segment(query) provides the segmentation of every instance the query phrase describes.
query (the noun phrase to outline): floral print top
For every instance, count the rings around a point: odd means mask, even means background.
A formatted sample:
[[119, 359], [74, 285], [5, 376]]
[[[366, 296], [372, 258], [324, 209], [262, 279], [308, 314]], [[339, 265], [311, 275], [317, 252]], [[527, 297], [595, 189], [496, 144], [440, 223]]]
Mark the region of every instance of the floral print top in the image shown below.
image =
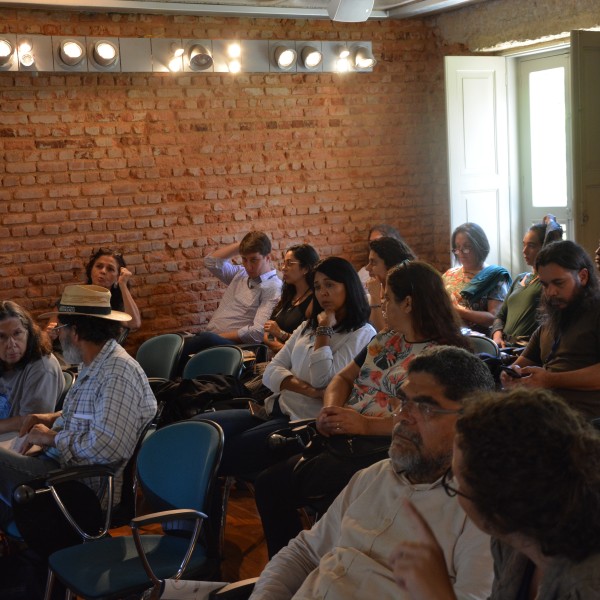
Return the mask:
[[389, 331], [377, 334], [364, 350], [354, 359], [360, 368], [360, 373], [354, 382], [352, 391], [346, 405], [356, 410], [360, 413], [371, 416], [389, 416], [390, 412], [388, 405], [389, 396], [396, 396], [397, 390], [405, 378], [408, 365], [415, 357], [428, 347], [436, 345], [434, 341], [414, 343], [407, 342], [401, 334]]

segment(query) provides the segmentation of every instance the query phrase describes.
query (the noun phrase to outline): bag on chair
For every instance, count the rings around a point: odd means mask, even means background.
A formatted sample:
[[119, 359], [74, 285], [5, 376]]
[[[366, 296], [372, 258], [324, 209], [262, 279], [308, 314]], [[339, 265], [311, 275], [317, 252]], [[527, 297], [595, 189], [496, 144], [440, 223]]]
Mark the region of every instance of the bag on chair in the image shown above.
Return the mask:
[[303, 452], [303, 456], [294, 468], [294, 475], [302, 495], [307, 501], [326, 501], [330, 503], [345, 486], [356, 472], [388, 457], [388, 452], [391, 441], [391, 436], [375, 436], [357, 435], [353, 436], [339, 435], [326, 437], [316, 433]]

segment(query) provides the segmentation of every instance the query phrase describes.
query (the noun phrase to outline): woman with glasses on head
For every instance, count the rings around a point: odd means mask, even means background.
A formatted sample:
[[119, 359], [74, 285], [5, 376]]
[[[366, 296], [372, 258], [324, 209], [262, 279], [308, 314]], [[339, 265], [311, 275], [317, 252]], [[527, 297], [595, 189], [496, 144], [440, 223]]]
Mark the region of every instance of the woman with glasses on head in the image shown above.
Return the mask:
[[280, 300], [274, 309], [270, 319], [265, 324], [264, 342], [275, 355], [280, 350], [296, 328], [311, 315], [313, 295], [310, 279], [311, 271], [320, 258], [317, 252], [312, 246], [305, 244], [291, 246], [286, 252], [281, 266], [283, 286]]
[[63, 390], [64, 380], [59, 363], [52, 353], [50, 340], [34, 321], [29, 313], [16, 303], [9, 301], [0, 302], [0, 433], [19, 431], [27, 415], [35, 413], [52, 413]]
[[[457, 421], [451, 472], [443, 480], [447, 494], [457, 497], [462, 508], [475, 525], [492, 536], [492, 553], [494, 560], [494, 582], [489, 600], [553, 600], [596, 599], [600, 597], [600, 434], [562, 400], [547, 390], [519, 388], [507, 393], [484, 393], [465, 401], [465, 409]], [[399, 543], [390, 560], [396, 580], [411, 600], [454, 600], [455, 597], [435, 534], [410, 502], [406, 507], [407, 517], [413, 521], [414, 538]]]
[[443, 276], [446, 288], [460, 317], [466, 326], [485, 335], [489, 335], [493, 321], [507, 294], [512, 279], [504, 267], [493, 265], [486, 265], [485, 261], [491, 249], [486, 234], [480, 226], [474, 223], [464, 223], [456, 228], [452, 235], [452, 252], [460, 266], [449, 269]]
[[370, 241], [369, 261], [366, 268], [371, 278], [366, 283], [371, 310], [370, 321], [378, 332], [386, 326], [382, 308], [383, 296], [388, 270], [406, 260], [414, 260], [415, 256], [409, 246], [403, 241], [384, 236]]
[[[325, 391], [323, 408], [317, 418], [317, 429], [324, 436], [391, 436], [393, 425], [392, 411], [396, 408], [390, 400], [397, 396], [411, 361], [427, 348], [437, 345], [447, 345], [468, 348], [468, 340], [461, 334], [459, 318], [445, 290], [441, 276], [432, 266], [420, 261], [406, 261], [388, 271], [383, 305], [387, 328], [376, 336], [333, 379]], [[264, 471], [255, 482], [256, 502], [262, 520], [270, 556], [274, 554], [303, 528], [297, 509], [310, 503], [305, 486], [294, 471], [302, 455], [297, 455]], [[362, 461], [348, 461], [342, 467], [337, 464], [331, 470], [326, 456], [314, 467], [323, 474], [322, 479], [327, 485], [313, 486], [319, 488], [319, 509], [324, 511], [356, 472], [387, 456], [389, 441], [377, 442], [383, 451], [368, 456]]]
[[563, 230], [550, 213], [544, 219], [542, 223], [532, 225], [523, 238], [523, 254], [526, 264], [533, 267], [532, 271], [519, 274], [512, 283], [506, 298], [494, 320], [492, 328], [492, 338], [501, 349], [510, 346], [525, 346], [532, 334], [539, 325], [537, 313], [542, 287], [535, 269], [535, 260], [540, 250], [549, 243], [562, 239]]

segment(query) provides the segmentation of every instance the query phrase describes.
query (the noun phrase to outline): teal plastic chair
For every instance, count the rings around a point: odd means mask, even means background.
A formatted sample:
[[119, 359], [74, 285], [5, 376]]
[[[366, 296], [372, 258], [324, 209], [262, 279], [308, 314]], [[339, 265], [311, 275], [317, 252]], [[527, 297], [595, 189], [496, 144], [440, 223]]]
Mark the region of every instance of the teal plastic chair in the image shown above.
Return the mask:
[[193, 379], [202, 375], [218, 374], [229, 375], [236, 377], [240, 376], [243, 366], [243, 353], [241, 349], [236, 346], [215, 346], [201, 351], [196, 354], [189, 360], [184, 369], [183, 374], [183, 379]]
[[[209, 421], [186, 421], [171, 425], [153, 433], [143, 444], [137, 458], [137, 484], [143, 493], [145, 504], [155, 513], [134, 518], [131, 522], [133, 536], [106, 538], [56, 552], [49, 557], [49, 572], [46, 598], [50, 599], [55, 578], [59, 579], [69, 591], [82, 598], [91, 600], [102, 599], [109, 600], [142, 593], [152, 585], [159, 589], [161, 581], [168, 578], [210, 579], [218, 575], [219, 566], [218, 537], [208, 522], [202, 543], [198, 543], [201, 526], [210, 510], [210, 501], [223, 446], [223, 432], [218, 425]], [[140, 535], [140, 528], [152, 524], [162, 524], [165, 535]], [[173, 527], [179, 527], [176, 536]], [[192, 521], [191, 525], [182, 521]]]
[[168, 380], [173, 378], [176, 365], [178, 364], [183, 346], [183, 337], [179, 334], [173, 333], [160, 335], [149, 339], [142, 343], [137, 352], [136, 359], [144, 371], [148, 378], [161, 379]]
[[471, 334], [468, 336], [475, 354], [484, 353], [488, 354], [497, 358], [500, 357], [500, 350], [497, 344], [490, 338], [480, 335], [475, 334]]

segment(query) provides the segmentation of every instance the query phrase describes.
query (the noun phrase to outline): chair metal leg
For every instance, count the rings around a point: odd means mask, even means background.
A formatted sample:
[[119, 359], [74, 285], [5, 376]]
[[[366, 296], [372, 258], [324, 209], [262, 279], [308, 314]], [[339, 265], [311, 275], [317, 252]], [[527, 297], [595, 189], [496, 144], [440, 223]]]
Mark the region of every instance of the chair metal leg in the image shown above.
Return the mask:
[[49, 567], [48, 571], [46, 587], [45, 591], [44, 600], [51, 600], [54, 583], [55, 577], [54, 573]]

